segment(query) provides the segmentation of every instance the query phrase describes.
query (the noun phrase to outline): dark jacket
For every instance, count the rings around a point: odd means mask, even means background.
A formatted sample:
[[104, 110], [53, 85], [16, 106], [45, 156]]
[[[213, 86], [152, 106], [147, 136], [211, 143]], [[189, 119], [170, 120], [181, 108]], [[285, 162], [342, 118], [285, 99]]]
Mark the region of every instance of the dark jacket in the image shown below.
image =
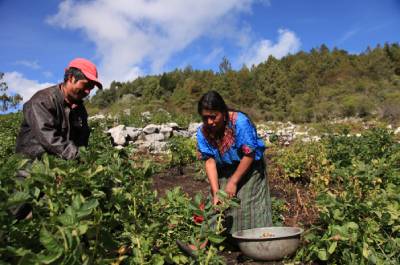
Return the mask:
[[79, 154], [78, 146], [87, 146], [90, 132], [87, 121], [88, 116], [85, 108], [82, 103], [72, 109], [65, 101], [59, 84], [39, 91], [32, 96], [32, 98], [23, 105], [23, 120], [19, 134], [16, 141], [16, 152], [20, 153], [33, 159], [39, 157], [45, 152], [56, 155], [65, 159], [75, 159]]

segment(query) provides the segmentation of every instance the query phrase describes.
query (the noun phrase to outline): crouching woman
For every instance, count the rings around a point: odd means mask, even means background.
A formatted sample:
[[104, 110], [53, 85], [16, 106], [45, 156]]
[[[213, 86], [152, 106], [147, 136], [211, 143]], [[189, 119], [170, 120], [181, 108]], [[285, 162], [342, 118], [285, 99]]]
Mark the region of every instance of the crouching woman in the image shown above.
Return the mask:
[[231, 197], [237, 196], [240, 200], [240, 207], [231, 209], [226, 213], [226, 228], [228, 233], [232, 234], [236, 231], [272, 225], [271, 205], [264, 156], [265, 144], [258, 136], [254, 125], [245, 113], [229, 110], [220, 94], [214, 91], [210, 91], [202, 96], [198, 104], [198, 112], [204, 122], [197, 130], [197, 146], [200, 158], [205, 161], [205, 169], [209, 181], [214, 204], [218, 204], [217, 190], [222, 189]]

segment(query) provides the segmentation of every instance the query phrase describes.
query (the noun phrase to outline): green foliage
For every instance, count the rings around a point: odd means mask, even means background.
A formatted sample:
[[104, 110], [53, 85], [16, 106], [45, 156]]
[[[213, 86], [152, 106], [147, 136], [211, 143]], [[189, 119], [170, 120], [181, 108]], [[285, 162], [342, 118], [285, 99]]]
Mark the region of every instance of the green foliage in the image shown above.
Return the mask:
[[328, 186], [329, 181], [328, 177], [330, 173], [331, 167], [327, 158], [327, 152], [325, 147], [322, 143], [316, 142], [305, 143], [301, 141], [295, 141], [294, 143], [287, 147], [280, 149], [274, 159], [277, 166], [281, 168], [284, 177], [294, 180], [298, 180], [307, 183], [317, 183], [319, 184], [324, 183]]
[[[199, 195], [192, 200], [178, 188], [167, 192], [165, 197], [160, 199], [152, 189], [150, 176], [156, 172], [155, 164], [147, 160], [139, 168], [130, 158], [130, 154], [123, 150], [119, 151], [112, 148], [109, 138], [103, 133], [109, 121], [97, 121], [90, 124], [93, 129], [88, 149], [81, 149], [81, 158], [76, 161], [67, 161], [45, 155], [41, 161], [27, 161], [13, 154], [15, 137], [18, 131], [21, 113], [0, 116], [1, 136], [5, 143], [1, 146], [0, 181], [0, 259], [3, 264], [197, 264], [194, 260], [183, 255], [175, 243], [176, 239], [184, 240], [198, 247], [207, 240], [207, 246], [197, 251], [199, 264], [223, 264], [223, 259], [217, 255], [225, 239], [222, 214], [227, 207], [236, 205], [235, 201], [228, 200], [226, 194], [220, 193], [223, 203], [215, 207], [210, 202]], [[376, 128], [365, 132], [359, 137], [348, 135], [348, 130], [326, 137], [320, 142], [304, 143], [298, 142], [279, 151], [276, 162], [287, 177], [295, 180], [300, 179], [311, 183], [318, 196], [316, 203], [320, 214], [318, 222], [304, 236], [305, 243], [295, 258], [304, 263], [314, 262], [332, 264], [397, 264], [400, 257], [400, 197], [400, 145], [394, 138], [393, 134], [383, 129]], [[195, 140], [175, 137], [171, 139], [171, 166], [181, 166], [193, 163], [196, 159]], [[32, 218], [16, 221], [10, 210], [24, 202], [32, 206]], [[283, 219], [280, 213], [286, 211], [283, 200], [272, 199], [273, 223], [278, 225]], [[17, 177], [19, 170], [25, 170], [29, 175], [25, 178]]]
[[352, 164], [354, 158], [368, 164], [372, 159], [379, 158], [384, 158], [388, 155], [391, 155], [390, 150], [396, 143], [393, 137], [393, 135], [386, 130], [381, 128], [374, 128], [363, 133], [360, 137], [354, 136], [349, 136], [345, 130], [343, 134], [338, 136], [332, 135], [327, 138], [327, 146], [328, 154], [327, 152], [328, 159], [334, 163], [338, 167], [346, 167]]
[[272, 218], [272, 222], [274, 226], [282, 226], [282, 225], [284, 221], [283, 213], [288, 210], [287, 209], [287, 208], [284, 200], [273, 197], [271, 197]]
[[181, 137], [171, 137], [168, 143], [168, 147], [171, 152], [171, 158], [169, 163], [171, 167], [178, 167], [179, 171], [183, 174], [183, 166], [187, 165], [194, 162], [197, 158], [196, 153], [196, 141], [193, 139]]
[[[194, 234], [190, 237], [190, 243], [196, 247], [199, 260], [204, 260], [199, 264], [225, 264], [222, 258], [214, 257], [218, 250], [222, 251], [225, 247], [222, 245], [226, 238], [225, 228], [223, 224], [224, 223], [225, 213], [227, 209], [239, 206], [239, 202], [236, 198], [230, 199], [224, 191], [220, 190], [216, 194], [221, 202], [216, 205], [212, 205], [212, 199], [210, 196], [204, 201], [200, 193], [196, 195], [193, 202], [188, 205], [190, 209], [193, 217], [193, 220], [196, 225], [194, 230]], [[201, 244], [207, 241], [212, 245], [208, 248], [201, 248]]]
[[359, 95], [356, 94], [347, 96], [343, 99], [342, 112], [342, 116], [345, 117], [353, 117], [351, 116], [363, 117], [367, 116], [371, 113], [374, 108], [374, 104], [369, 97], [368, 97], [364, 95]]
[[[386, 94], [385, 93], [383, 103], [381, 107], [382, 115], [385, 119], [391, 122], [395, 122], [400, 116], [400, 103], [399, 105], [400, 99], [400, 92], [390, 92]], [[400, 72], [400, 67], [399, 69], [399, 74]]]
[[[149, 177], [155, 173], [155, 165], [150, 161], [144, 162], [142, 167], [135, 166], [125, 151], [118, 151], [113, 148], [108, 138], [103, 132], [106, 125], [101, 122], [91, 123], [93, 130], [88, 149], [81, 148], [80, 160], [68, 161], [45, 155], [42, 159], [29, 162], [11, 154], [0, 163], [0, 223], [2, 227], [0, 235], [0, 260], [5, 264], [161, 264], [169, 263], [182, 264], [194, 263], [192, 259], [183, 255], [176, 245], [174, 239], [197, 238], [197, 226], [193, 221], [193, 210], [189, 207], [190, 199], [179, 190], [168, 191], [166, 198], [159, 200], [156, 193], [151, 188], [151, 181]], [[221, 264], [221, 258], [217, 254], [218, 241], [222, 237], [216, 237], [217, 230], [209, 227], [206, 234], [211, 243], [199, 255], [201, 262], [208, 260], [208, 264]], [[32, 208], [32, 217], [17, 221], [9, 210], [22, 203], [29, 204]], [[17, 170], [25, 170], [28, 174], [26, 178], [16, 178]]]
[[398, 264], [400, 257], [400, 220], [400, 199], [398, 195], [400, 191], [400, 163], [400, 144], [393, 142], [392, 135], [382, 130], [377, 129], [365, 132], [361, 137], [350, 137], [346, 135], [332, 136], [327, 141], [329, 159], [336, 166], [333, 170], [329, 187], [321, 190], [317, 200], [320, 216], [319, 224], [307, 232], [304, 238], [308, 244], [297, 254], [297, 258], [301, 259], [306, 262], [319, 260], [331, 264]]
[[22, 100], [22, 98], [19, 94], [9, 95], [7, 92], [8, 88], [7, 84], [3, 81], [4, 73], [0, 72], [0, 112], [4, 112], [17, 107]]
[[138, 78], [130, 82], [113, 82], [108, 90], [101, 91], [91, 99], [91, 103], [96, 107], [109, 109], [112, 105], [120, 106], [124, 95], [129, 95], [130, 106], [139, 107], [157, 99], [163, 108], [172, 113], [196, 114], [196, 104], [203, 92], [213, 89], [220, 92], [230, 107], [246, 108], [256, 119], [290, 120], [296, 122], [316, 122], [334, 118], [355, 116], [365, 118], [383, 118], [393, 122], [399, 122], [399, 114], [400, 98], [389, 96], [398, 93], [400, 85], [400, 49], [398, 43], [376, 47], [358, 55], [349, 54], [345, 51], [335, 48], [331, 50], [325, 45], [312, 49], [309, 53], [303, 52], [286, 56], [279, 60], [272, 57], [267, 58], [264, 62], [250, 68], [244, 66], [238, 71], [233, 70], [228, 59], [223, 58], [218, 72], [206, 71], [197, 71], [189, 67], [162, 74]]
[[2, 142], [0, 149], [0, 166], [10, 156], [15, 152], [15, 141], [22, 121], [22, 117], [21, 113], [12, 113], [4, 115], [0, 115], [0, 138]]
[[[153, 101], [146, 105], [135, 105], [135, 107], [127, 106], [114, 106], [112, 112], [115, 116], [114, 123], [117, 124], [122, 124], [126, 126], [143, 127], [151, 123], [156, 124], [162, 124], [172, 122], [177, 123], [181, 127], [187, 127], [190, 122], [191, 122], [192, 116], [177, 112], [167, 112], [165, 109], [161, 108], [159, 103]], [[146, 113], [147, 111], [148, 115], [142, 113]]]

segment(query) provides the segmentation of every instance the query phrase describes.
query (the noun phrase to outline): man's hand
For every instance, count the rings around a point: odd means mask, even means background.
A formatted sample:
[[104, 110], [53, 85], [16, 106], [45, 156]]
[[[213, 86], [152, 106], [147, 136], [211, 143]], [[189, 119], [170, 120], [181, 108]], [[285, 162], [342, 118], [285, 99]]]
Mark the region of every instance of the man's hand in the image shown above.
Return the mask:
[[231, 198], [236, 196], [237, 188], [237, 184], [230, 180], [229, 180], [225, 188], [225, 192], [227, 193], [230, 198]]

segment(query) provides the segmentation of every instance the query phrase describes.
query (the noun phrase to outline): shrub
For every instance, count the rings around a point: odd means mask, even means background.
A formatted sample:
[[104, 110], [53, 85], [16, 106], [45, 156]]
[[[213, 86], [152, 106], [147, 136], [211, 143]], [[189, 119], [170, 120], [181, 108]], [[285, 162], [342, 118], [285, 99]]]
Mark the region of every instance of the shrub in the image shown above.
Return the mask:
[[322, 143], [316, 142], [305, 143], [300, 141], [295, 141], [293, 144], [285, 148], [279, 150], [276, 157], [274, 158], [276, 163], [283, 171], [284, 177], [294, 180], [298, 180], [306, 183], [315, 182], [320, 179], [323, 179], [325, 184], [327, 185], [329, 181], [329, 176], [330, 166], [326, 156], [326, 151], [324, 146]]
[[178, 167], [180, 174], [183, 174], [183, 167], [188, 164], [193, 162], [197, 159], [196, 152], [196, 141], [193, 139], [181, 137], [172, 137], [168, 143], [169, 150], [171, 151], [171, 158], [169, 163], [171, 167]]

